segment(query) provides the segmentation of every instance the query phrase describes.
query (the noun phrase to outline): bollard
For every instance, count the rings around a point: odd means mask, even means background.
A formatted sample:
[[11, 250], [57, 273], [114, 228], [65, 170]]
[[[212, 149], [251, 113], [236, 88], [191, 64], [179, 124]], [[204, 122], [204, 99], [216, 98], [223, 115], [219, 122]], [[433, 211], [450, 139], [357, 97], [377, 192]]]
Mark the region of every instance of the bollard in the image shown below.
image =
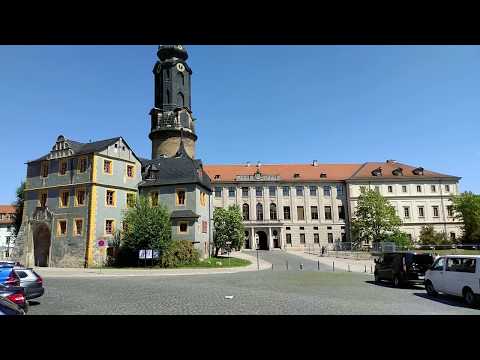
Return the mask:
[[350, 272], [350, 265], [348, 263], [348, 272]]
[[274, 264], [272, 262], [272, 272], [274, 269]]
[[335, 271], [334, 261], [332, 262], [333, 272]]
[[364, 270], [365, 274], [367, 271], [366, 264], [365, 266], [365, 272]]
[[300, 264], [300, 270], [303, 270], [303, 264]]
[[317, 263], [318, 270], [320, 270], [320, 264], [319, 259]]
[[286, 270], [288, 270], [288, 259], [286, 262]]

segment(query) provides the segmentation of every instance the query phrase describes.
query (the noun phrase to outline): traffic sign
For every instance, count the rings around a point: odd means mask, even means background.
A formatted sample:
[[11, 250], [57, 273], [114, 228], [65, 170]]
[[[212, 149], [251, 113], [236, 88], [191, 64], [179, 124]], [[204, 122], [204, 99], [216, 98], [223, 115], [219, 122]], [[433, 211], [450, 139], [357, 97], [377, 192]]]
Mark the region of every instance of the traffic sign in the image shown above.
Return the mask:
[[106, 245], [106, 241], [102, 239], [98, 241], [97, 244], [99, 247], [105, 247]]

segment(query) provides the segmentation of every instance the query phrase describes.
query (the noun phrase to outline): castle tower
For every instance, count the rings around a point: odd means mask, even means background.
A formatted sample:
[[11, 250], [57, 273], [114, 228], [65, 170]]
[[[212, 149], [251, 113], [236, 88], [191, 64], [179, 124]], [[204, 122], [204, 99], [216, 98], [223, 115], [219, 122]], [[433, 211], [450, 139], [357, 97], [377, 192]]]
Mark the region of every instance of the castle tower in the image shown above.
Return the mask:
[[191, 158], [195, 158], [195, 143], [197, 139], [194, 126], [194, 120], [191, 110], [191, 70], [186, 62], [188, 55], [186, 49], [180, 45], [160, 45], [157, 54], [159, 59], [156, 63], [153, 70], [155, 81], [155, 95], [154, 108], [150, 111], [151, 121], [151, 130], [149, 137], [152, 142], [152, 159], [175, 156], [179, 148], [183, 130], [183, 141], [186, 152]]

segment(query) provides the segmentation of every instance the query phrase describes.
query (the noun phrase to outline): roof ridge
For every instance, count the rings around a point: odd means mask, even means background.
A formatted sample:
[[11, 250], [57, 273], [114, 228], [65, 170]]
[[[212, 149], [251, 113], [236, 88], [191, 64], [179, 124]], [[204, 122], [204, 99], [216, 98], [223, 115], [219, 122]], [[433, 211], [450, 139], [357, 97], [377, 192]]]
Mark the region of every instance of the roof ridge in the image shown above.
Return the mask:
[[362, 164], [348, 179], [352, 178], [362, 170], [368, 163], [369, 162], [366, 162]]

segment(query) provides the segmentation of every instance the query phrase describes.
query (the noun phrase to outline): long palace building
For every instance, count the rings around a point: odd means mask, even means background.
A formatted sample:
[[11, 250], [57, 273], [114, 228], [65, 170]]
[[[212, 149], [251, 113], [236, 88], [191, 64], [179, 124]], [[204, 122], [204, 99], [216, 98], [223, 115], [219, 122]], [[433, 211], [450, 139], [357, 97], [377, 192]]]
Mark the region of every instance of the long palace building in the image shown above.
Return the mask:
[[40, 151], [36, 160], [28, 161], [23, 222], [11, 256], [27, 265], [71, 267], [96, 265], [104, 260], [104, 247], [123, 226], [123, 213], [134, 204], [138, 195], [148, 196], [153, 204], [164, 203], [171, 213], [173, 239], [191, 240], [205, 258], [213, 247], [213, 212], [215, 207], [226, 207], [235, 203], [241, 208], [246, 228], [246, 248], [256, 248], [256, 238], [261, 249], [303, 248], [308, 245], [331, 246], [338, 241], [349, 241], [350, 222], [362, 187], [374, 188], [391, 201], [403, 221], [403, 230], [416, 241], [422, 226], [429, 224], [453, 238], [461, 236], [460, 224], [455, 222], [449, 198], [459, 192], [458, 183], [461, 178], [429, 171], [419, 166], [411, 166], [391, 160], [382, 163], [370, 162], [362, 164], [325, 164], [314, 161], [309, 164], [204, 165], [195, 156], [197, 118], [193, 116], [191, 104], [191, 70], [186, 49], [180, 45], [161, 45], [158, 50], [154, 69], [154, 107], [149, 111], [151, 127], [149, 135], [152, 148], [150, 160], [137, 156], [124, 137], [119, 136], [93, 142], [83, 142], [59, 135], [49, 151]]
[[246, 248], [256, 248], [255, 239], [258, 238], [260, 249], [291, 248], [300, 248], [310, 245], [316, 245], [330, 247], [337, 241], [350, 241], [349, 229], [353, 213], [362, 188], [367, 188], [376, 190], [386, 197], [395, 208], [403, 223], [401, 230], [410, 235], [413, 241], [417, 240], [422, 227], [431, 223], [437, 231], [444, 232], [453, 240], [461, 234], [458, 222], [454, 219], [450, 199], [452, 195], [458, 193], [458, 177], [437, 173], [391, 160], [385, 162], [369, 162], [362, 164], [324, 164], [313, 161], [309, 164], [249, 165], [209, 165], [204, 168], [210, 176], [214, 185], [213, 203], [215, 207], [226, 207], [236, 204], [241, 208], [246, 229]]

